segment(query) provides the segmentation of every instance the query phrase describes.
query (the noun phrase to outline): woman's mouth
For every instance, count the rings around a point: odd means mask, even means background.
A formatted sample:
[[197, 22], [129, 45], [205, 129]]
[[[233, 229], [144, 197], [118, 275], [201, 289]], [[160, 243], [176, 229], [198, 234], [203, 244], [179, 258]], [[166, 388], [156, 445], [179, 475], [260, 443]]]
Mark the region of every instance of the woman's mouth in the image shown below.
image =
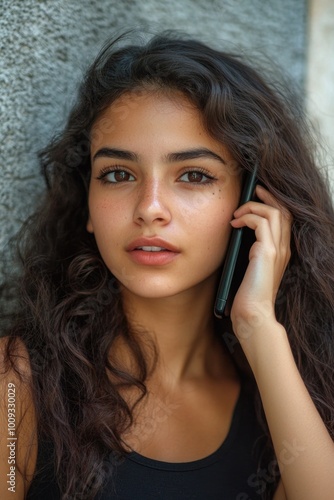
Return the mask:
[[148, 239], [150, 238], [140, 238], [130, 244], [127, 249], [128, 253], [133, 261], [138, 264], [148, 266], [162, 266], [170, 263], [176, 259], [180, 253], [173, 245], [160, 239], [156, 238]]

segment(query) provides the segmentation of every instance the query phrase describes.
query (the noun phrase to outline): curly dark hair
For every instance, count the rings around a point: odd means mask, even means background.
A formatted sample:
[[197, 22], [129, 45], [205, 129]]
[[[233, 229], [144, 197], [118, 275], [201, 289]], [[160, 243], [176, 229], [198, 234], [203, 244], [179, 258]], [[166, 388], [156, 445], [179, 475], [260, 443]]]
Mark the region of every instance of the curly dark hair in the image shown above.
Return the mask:
[[[25, 225], [19, 237], [23, 272], [15, 290], [19, 303], [9, 330], [8, 357], [14, 363], [15, 339], [20, 338], [28, 350], [31, 366], [34, 399], [40, 436], [47, 436], [54, 442], [58, 475], [63, 495], [79, 495], [78, 484], [93, 497], [101, 487], [103, 479], [101, 475], [92, 483], [92, 473], [103, 467], [103, 461], [110, 449], [117, 454], [125, 453], [122, 435], [132, 422], [133, 408], [122, 398], [120, 388], [137, 386], [143, 399], [146, 393], [145, 381], [151, 365], [124, 314], [117, 282], [101, 259], [93, 235], [87, 232], [88, 205], [87, 198], [90, 175], [90, 136], [92, 125], [107, 107], [125, 93], [140, 89], [176, 90], [188, 98], [201, 113], [205, 128], [211, 136], [225, 145], [243, 170], [250, 171], [257, 163], [259, 180], [292, 215], [292, 256], [280, 287], [276, 305], [277, 318], [286, 328], [296, 362], [305, 383], [330, 433], [334, 438], [334, 212], [326, 181], [315, 165], [310, 138], [299, 108], [289, 103], [281, 90], [269, 84], [240, 57], [215, 50], [198, 41], [171, 33], [162, 33], [141, 44], [124, 43], [123, 37], [108, 41], [86, 74], [65, 128], [39, 156], [48, 189], [38, 209]], [[131, 374], [110, 357], [115, 340], [120, 337], [127, 343], [132, 353], [134, 370]], [[120, 106], [119, 113], [132, 112]]]

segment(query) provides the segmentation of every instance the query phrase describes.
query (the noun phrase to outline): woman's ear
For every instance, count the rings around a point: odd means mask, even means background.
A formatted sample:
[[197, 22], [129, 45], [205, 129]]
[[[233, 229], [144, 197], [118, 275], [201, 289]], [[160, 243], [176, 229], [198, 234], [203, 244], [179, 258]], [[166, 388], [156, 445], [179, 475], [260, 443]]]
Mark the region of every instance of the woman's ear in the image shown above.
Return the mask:
[[86, 228], [88, 232], [93, 234], [94, 232], [92, 222], [90, 217], [89, 215], [88, 220], [86, 226]]

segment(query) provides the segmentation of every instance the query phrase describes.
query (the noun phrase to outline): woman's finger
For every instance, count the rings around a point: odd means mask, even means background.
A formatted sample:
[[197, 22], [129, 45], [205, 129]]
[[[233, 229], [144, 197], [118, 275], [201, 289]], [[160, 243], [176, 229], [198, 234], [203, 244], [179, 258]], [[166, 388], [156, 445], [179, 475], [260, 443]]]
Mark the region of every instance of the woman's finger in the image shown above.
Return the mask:
[[[252, 201], [248, 202], [237, 209], [234, 213], [235, 219], [237, 220], [245, 214], [250, 213], [263, 217], [269, 220], [273, 239], [275, 242], [276, 246], [285, 245], [290, 245], [291, 228], [292, 218], [290, 213], [286, 208], [281, 206], [277, 201], [274, 196], [269, 193], [266, 189], [261, 186], [257, 186], [257, 194], [263, 203]], [[235, 227], [242, 227], [238, 225], [231, 224]]]

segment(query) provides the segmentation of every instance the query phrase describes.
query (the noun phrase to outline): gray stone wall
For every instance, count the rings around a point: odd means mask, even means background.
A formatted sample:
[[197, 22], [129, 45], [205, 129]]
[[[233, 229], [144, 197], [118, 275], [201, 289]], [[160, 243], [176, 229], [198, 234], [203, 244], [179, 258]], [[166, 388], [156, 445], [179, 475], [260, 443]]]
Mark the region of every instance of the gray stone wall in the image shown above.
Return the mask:
[[321, 146], [319, 150], [321, 164], [327, 167], [330, 175], [333, 198], [334, 200], [334, 59], [333, 55], [334, 43], [334, 4], [333, 0], [309, 0], [308, 26], [308, 43], [306, 85], [306, 109], [314, 127], [319, 137]]
[[[7, 242], [32, 210], [44, 188], [35, 154], [61, 126], [72, 103], [76, 86], [87, 64], [96, 53], [102, 42], [113, 33], [139, 26], [154, 33], [162, 29], [178, 29], [200, 37], [205, 41], [226, 49], [260, 55], [268, 58], [288, 75], [296, 85], [303, 89], [305, 62], [306, 0], [132, 0], [0, 0], [0, 170], [0, 252], [6, 252]], [[0, 280], [4, 270], [0, 266]]]

